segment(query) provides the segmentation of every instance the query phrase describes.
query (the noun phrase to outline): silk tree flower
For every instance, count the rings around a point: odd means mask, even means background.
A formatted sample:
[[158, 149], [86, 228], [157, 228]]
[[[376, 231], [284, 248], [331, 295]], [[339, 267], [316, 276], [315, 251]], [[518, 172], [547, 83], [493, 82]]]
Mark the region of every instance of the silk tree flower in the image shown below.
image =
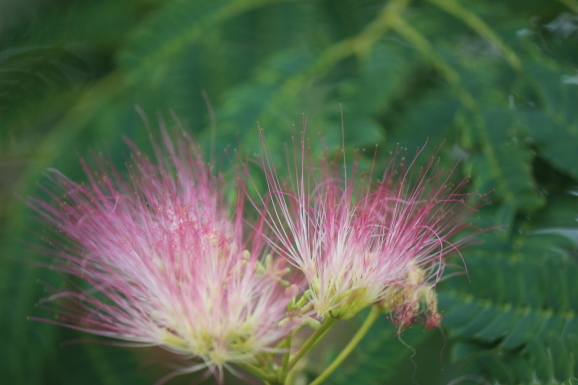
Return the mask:
[[[478, 231], [467, 220], [481, 203], [482, 195], [463, 193], [467, 178], [456, 185], [450, 184], [450, 177], [454, 171], [440, 172], [435, 150], [426, 166], [418, 169], [416, 162], [423, 148], [409, 164], [402, 150], [394, 155], [379, 181], [372, 183], [372, 175], [364, 177], [358, 176], [355, 165], [347, 176], [340, 156], [331, 159], [326, 151], [318, 162], [314, 162], [302, 136], [300, 145], [295, 145], [294, 166], [289, 166], [291, 178], [287, 181], [279, 179], [262, 132], [262, 166], [269, 188], [269, 195], [261, 199], [267, 208], [265, 220], [272, 233], [271, 247], [303, 273], [310, 287], [299, 304], [310, 303], [319, 318], [349, 319], [365, 307], [377, 305], [387, 312], [400, 331], [409, 325], [423, 319], [427, 326], [438, 326], [440, 319], [434, 287], [441, 278], [448, 257], [458, 251]], [[453, 239], [458, 233], [467, 228], [471, 230], [468, 235]]]
[[159, 346], [186, 359], [200, 359], [179, 371], [184, 373], [207, 368], [219, 377], [230, 363], [253, 364], [261, 353], [275, 352], [275, 346], [290, 330], [291, 325], [277, 326], [284, 317], [288, 303], [284, 278], [287, 271], [282, 260], [274, 261], [269, 257], [263, 259], [266, 248], [261, 222], [253, 223], [249, 233], [243, 217], [243, 197], [232, 206], [223, 198], [223, 180], [214, 177], [190, 139], [185, 136], [175, 146], [165, 131], [162, 146], [155, 146], [156, 164], [146, 158], [135, 146], [129, 181], [124, 181], [116, 170], [101, 163], [98, 174], [84, 166], [90, 182], [86, 185], [74, 183], [58, 172], [53, 172], [54, 180], [65, 192], [63, 196], [51, 192], [54, 204], [32, 199], [32, 206], [40, 212], [44, 221], [55, 227], [60, 240], [56, 242], [56, 263], [53, 268], [86, 281], [92, 287], [56, 293], [47, 300], [57, 302], [60, 318], [55, 323], [86, 332], [127, 341], [142, 346]]

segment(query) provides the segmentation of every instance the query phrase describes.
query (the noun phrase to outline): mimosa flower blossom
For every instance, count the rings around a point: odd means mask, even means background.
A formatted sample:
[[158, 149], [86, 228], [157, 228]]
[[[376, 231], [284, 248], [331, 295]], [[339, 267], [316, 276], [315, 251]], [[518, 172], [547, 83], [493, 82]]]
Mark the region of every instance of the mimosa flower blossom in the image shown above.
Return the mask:
[[201, 358], [200, 362], [192, 363], [180, 372], [192, 372], [206, 367], [220, 376], [229, 363], [254, 363], [256, 356], [262, 353], [275, 351], [275, 344], [289, 333], [289, 326], [279, 327], [290, 299], [285, 293], [287, 283], [282, 280], [287, 272], [282, 260], [274, 261], [264, 255], [266, 247], [259, 222], [252, 224], [251, 237], [247, 237], [242, 198], [238, 198], [234, 210], [223, 197], [223, 182], [213, 176], [194, 145], [185, 135], [175, 146], [165, 131], [162, 146], [155, 146], [157, 165], [140, 154], [134, 146], [133, 164], [129, 166], [130, 180], [125, 182], [112, 167], [100, 166], [98, 174], [85, 167], [90, 182], [86, 185], [76, 184], [56, 171], [54, 180], [66, 192], [61, 198], [52, 193], [55, 204], [32, 200], [32, 204], [62, 237], [57, 241], [55, 269], [81, 278], [92, 287], [57, 293], [48, 299], [60, 303], [58, 324], [103, 336], [129, 341], [136, 345], [159, 346], [186, 358]]
[[271, 239], [271, 246], [304, 274], [309, 286], [301, 303], [308, 301], [320, 318], [349, 319], [365, 307], [377, 305], [389, 314], [400, 330], [423, 318], [427, 326], [437, 326], [441, 318], [437, 308], [437, 298], [433, 290], [442, 275], [448, 257], [457, 252], [477, 232], [476, 228], [460, 239], [453, 240], [453, 235], [472, 226], [468, 219], [480, 204], [482, 195], [463, 193], [466, 179], [454, 186], [448, 181], [453, 171], [441, 172], [436, 161], [437, 150], [423, 168], [418, 168], [415, 163], [422, 150], [407, 164], [407, 159], [399, 152], [393, 156], [379, 182], [371, 182], [372, 176], [362, 177], [356, 174], [356, 165], [347, 176], [340, 155], [331, 160], [327, 153], [314, 165], [302, 134], [301, 145], [295, 145], [295, 164], [290, 171], [291, 179], [287, 183], [278, 177], [263, 135], [263, 150], [262, 165], [269, 188], [269, 196], [262, 198], [268, 208], [265, 221], [274, 235]]

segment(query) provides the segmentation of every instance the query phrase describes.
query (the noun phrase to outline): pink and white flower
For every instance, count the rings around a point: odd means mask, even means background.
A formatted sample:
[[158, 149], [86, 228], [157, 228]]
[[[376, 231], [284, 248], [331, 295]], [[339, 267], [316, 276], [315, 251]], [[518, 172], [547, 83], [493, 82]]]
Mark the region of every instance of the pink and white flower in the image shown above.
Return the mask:
[[187, 367], [181, 372], [190, 372], [207, 367], [220, 376], [229, 363], [252, 364], [261, 353], [276, 351], [275, 344], [289, 333], [290, 324], [278, 325], [284, 317], [290, 299], [285, 293], [287, 283], [283, 279], [287, 271], [282, 260], [274, 261], [266, 256], [262, 223], [252, 223], [249, 233], [243, 215], [243, 199], [241, 194], [234, 206], [224, 199], [222, 180], [214, 177], [190, 139], [184, 135], [175, 146], [165, 131], [162, 146], [155, 146], [156, 165], [134, 148], [133, 164], [129, 166], [130, 180], [125, 182], [112, 167], [100, 166], [98, 173], [92, 172], [84, 165], [90, 181], [87, 185], [74, 183], [56, 171], [54, 180], [64, 189], [65, 194], [59, 197], [52, 193], [55, 204], [32, 199], [32, 204], [61, 237], [56, 247], [56, 269], [81, 278], [89, 284], [91, 288], [59, 292], [48, 299], [59, 303], [60, 320], [55, 323], [102, 336], [129, 341], [135, 344], [160, 346], [185, 358], [201, 358], [202, 362]]
[[434, 287], [441, 278], [448, 256], [458, 252], [477, 230], [472, 231], [460, 239], [452, 239], [459, 231], [472, 227], [469, 218], [479, 205], [482, 195], [463, 193], [467, 178], [454, 186], [449, 182], [453, 171], [441, 172], [435, 159], [437, 150], [424, 168], [418, 168], [415, 161], [423, 149], [409, 163], [401, 150], [393, 156], [385, 172], [377, 183], [371, 180], [372, 176], [359, 177], [354, 166], [349, 175], [345, 174], [341, 155], [331, 159], [326, 152], [317, 163], [313, 161], [302, 136], [300, 145], [295, 145], [294, 161], [289, 182], [279, 179], [261, 130], [263, 147], [262, 165], [269, 188], [269, 196], [261, 198], [266, 209], [265, 220], [273, 235], [270, 240], [271, 247], [302, 272], [309, 286], [305, 296], [320, 318], [348, 319], [367, 306], [378, 305], [388, 312], [400, 330], [424, 316], [426, 326], [436, 326], [440, 321]]

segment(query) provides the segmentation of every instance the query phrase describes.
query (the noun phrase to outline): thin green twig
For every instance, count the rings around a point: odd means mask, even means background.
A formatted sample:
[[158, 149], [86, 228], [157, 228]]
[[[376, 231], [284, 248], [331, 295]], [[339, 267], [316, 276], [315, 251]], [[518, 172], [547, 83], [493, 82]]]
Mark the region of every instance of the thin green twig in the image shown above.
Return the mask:
[[310, 81], [311, 76], [326, 71], [341, 60], [342, 60], [353, 54], [360, 56], [366, 55], [376, 43], [391, 27], [401, 15], [412, 0], [392, 0], [387, 2], [372, 22], [358, 34], [352, 37], [343, 40], [332, 45], [320, 54], [313, 64], [305, 71], [287, 80], [278, 93], [279, 97], [283, 95], [292, 95], [305, 84]]
[[336, 358], [314, 381], [309, 384], [312, 385], [319, 385], [331, 375], [335, 370], [347, 357], [350, 354], [363, 338], [381, 313], [380, 309], [376, 306], [373, 306], [363, 324], [350, 341]]
[[288, 371], [287, 367], [288, 368], [290, 356], [290, 351], [292, 343], [292, 339], [293, 335], [291, 334], [286, 338], [285, 343], [285, 347], [287, 350], [283, 357], [282, 365], [281, 369], [279, 373], [279, 380], [281, 384], [284, 379], [285, 375]]
[[438, 55], [427, 38], [426, 38], [416, 30], [409, 24], [400, 18], [396, 22], [393, 27], [398, 34], [414, 45], [414, 46], [425, 58], [429, 60], [434, 67], [445, 77], [447, 81], [455, 87], [462, 102], [468, 109], [475, 110], [476, 103], [473, 97], [466, 89], [461, 86], [460, 78], [459, 74]]
[[282, 372], [280, 378], [284, 380], [287, 374], [303, 356], [313, 348], [329, 330], [337, 320], [330, 318], [325, 321], [320, 327], [305, 343], [294, 356], [290, 359], [288, 364], [284, 372]]
[[240, 366], [266, 382], [267, 383], [274, 383], [277, 379], [275, 376], [264, 370], [254, 365], [250, 364], [240, 364]]
[[521, 61], [515, 52], [493, 31], [491, 27], [475, 14], [454, 0], [428, 0], [431, 2], [460, 19], [482, 37], [494, 44], [501, 50], [506, 60], [514, 69], [519, 70], [521, 69]]
[[575, 13], [578, 13], [578, 1], [574, 0], [557, 0], [561, 3], [565, 5]]

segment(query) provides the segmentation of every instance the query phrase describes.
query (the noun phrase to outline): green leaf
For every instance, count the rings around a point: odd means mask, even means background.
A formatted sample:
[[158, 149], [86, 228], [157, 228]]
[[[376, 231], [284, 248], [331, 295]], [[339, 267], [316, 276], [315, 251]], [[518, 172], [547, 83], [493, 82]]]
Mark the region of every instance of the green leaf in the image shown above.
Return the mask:
[[[578, 145], [578, 131], [575, 126], [561, 124], [545, 111], [518, 111], [517, 114], [520, 124], [525, 130], [527, 134], [527, 139], [537, 150], [539, 154], [550, 162], [561, 171], [569, 174], [576, 180], [578, 180], [578, 164], [573, 156], [574, 151]], [[578, 97], [576, 101], [578, 104]]]
[[172, 58], [197, 42], [211, 29], [248, 11], [280, 1], [292, 1], [290, 0], [261, 0], [239, 1], [219, 0], [215, 1], [205, 0], [194, 1], [180, 0], [172, 0], [165, 3], [162, 8], [138, 28], [133, 33], [126, 47], [119, 55], [119, 61], [121, 68], [132, 69], [135, 75], [140, 74], [132, 78], [131, 84], [143, 80], [143, 76], [152, 76], [146, 81], [160, 82], [165, 75]]
[[483, 156], [478, 157], [475, 172], [479, 174], [485, 174], [491, 177], [496, 184], [496, 192], [505, 203], [524, 211], [533, 211], [544, 205], [545, 201], [544, 196], [540, 194], [532, 173], [531, 163], [533, 159], [533, 155], [530, 149], [514, 137], [513, 133], [514, 123], [510, 112], [502, 109], [488, 110], [484, 115], [484, 124], [481, 128], [483, 141]]

